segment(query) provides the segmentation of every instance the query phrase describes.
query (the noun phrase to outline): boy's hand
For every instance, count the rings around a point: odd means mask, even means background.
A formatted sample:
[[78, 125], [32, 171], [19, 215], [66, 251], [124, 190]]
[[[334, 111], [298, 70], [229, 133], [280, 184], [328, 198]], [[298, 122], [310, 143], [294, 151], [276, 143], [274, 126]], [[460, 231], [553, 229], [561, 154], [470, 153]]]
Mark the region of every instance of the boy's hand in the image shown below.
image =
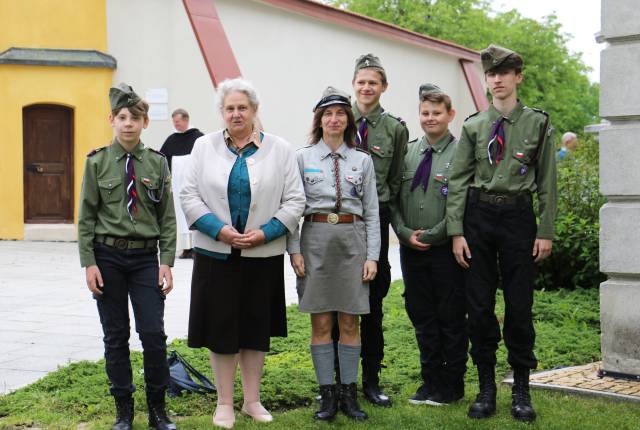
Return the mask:
[[469, 269], [469, 264], [465, 259], [471, 259], [471, 254], [466, 240], [464, 236], [458, 235], [460, 236], [453, 236], [452, 243], [452, 248], [454, 256], [459, 265], [465, 269]]
[[425, 244], [419, 241], [418, 238], [423, 232], [423, 230], [415, 230], [412, 234], [409, 239], [409, 246], [414, 249], [420, 251], [424, 251], [430, 248], [430, 244]]
[[159, 273], [158, 286], [161, 290], [164, 295], [167, 295], [173, 288], [173, 282], [171, 270], [170, 266], [166, 265], [160, 265], [159, 269]]
[[101, 289], [105, 287], [103, 281], [98, 265], [86, 266], [86, 282], [89, 289], [92, 293], [99, 296], [103, 294]]
[[544, 239], [535, 239], [532, 256], [535, 257], [535, 263], [539, 262], [546, 258], [551, 254], [552, 248], [552, 240]]

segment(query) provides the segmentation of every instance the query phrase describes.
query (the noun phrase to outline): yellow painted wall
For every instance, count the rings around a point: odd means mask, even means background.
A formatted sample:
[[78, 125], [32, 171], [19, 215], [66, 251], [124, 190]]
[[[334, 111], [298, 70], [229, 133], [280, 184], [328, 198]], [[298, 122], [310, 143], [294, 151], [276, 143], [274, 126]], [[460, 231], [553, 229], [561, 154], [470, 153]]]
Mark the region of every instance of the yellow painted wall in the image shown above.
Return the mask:
[[33, 48], [92, 49], [103, 51], [107, 50], [106, 23], [106, 0], [0, 0], [0, 52], [12, 47]]
[[[22, 108], [29, 105], [46, 103], [63, 105], [74, 109], [74, 216], [77, 221], [78, 200], [86, 154], [93, 148], [107, 145], [111, 138], [111, 130], [106, 119], [109, 113], [108, 90], [112, 83], [112, 69], [16, 65], [0, 64], [0, 127], [2, 131], [0, 173], [3, 183], [0, 187], [0, 239], [24, 239], [23, 148]], [[106, 52], [107, 47], [106, 20], [106, 0], [0, 0], [0, 52], [12, 47], [31, 48], [84, 49]]]

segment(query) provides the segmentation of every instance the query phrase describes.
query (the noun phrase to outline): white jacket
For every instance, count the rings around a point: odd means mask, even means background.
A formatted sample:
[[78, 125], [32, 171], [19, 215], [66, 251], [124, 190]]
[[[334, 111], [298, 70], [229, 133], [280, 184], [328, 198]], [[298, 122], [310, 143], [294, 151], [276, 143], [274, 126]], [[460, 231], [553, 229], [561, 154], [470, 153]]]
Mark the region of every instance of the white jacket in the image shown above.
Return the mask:
[[[247, 162], [251, 191], [251, 202], [246, 229], [257, 229], [274, 217], [283, 223], [290, 232], [296, 229], [305, 207], [305, 196], [293, 148], [284, 139], [264, 132], [264, 137], [257, 152], [248, 158]], [[196, 140], [191, 155], [191, 160], [180, 196], [181, 203], [188, 225], [192, 226], [199, 218], [208, 213], [214, 213], [224, 224], [232, 225], [227, 191], [230, 172], [237, 158], [228, 148], [223, 136], [223, 130], [201, 136]], [[270, 242], [253, 248], [242, 250], [241, 255], [247, 257], [268, 257], [283, 254], [286, 247], [286, 236], [282, 236]], [[193, 236], [193, 246], [214, 252], [231, 254], [231, 246], [195, 230]]]

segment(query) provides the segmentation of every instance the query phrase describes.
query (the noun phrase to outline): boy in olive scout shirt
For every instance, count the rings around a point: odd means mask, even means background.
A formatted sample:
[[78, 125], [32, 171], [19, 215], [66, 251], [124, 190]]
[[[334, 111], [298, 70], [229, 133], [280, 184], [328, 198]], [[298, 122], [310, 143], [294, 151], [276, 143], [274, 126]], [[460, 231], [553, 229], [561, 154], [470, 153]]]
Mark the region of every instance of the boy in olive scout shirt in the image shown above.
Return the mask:
[[380, 97], [386, 90], [388, 85], [386, 73], [378, 57], [370, 53], [357, 58], [352, 83], [356, 100], [352, 106], [358, 128], [356, 143], [359, 148], [368, 151], [372, 157], [376, 176], [381, 232], [381, 247], [378, 263], [378, 274], [370, 284], [370, 313], [361, 317], [362, 367], [363, 393], [366, 399], [378, 406], [391, 406], [391, 400], [381, 390], [379, 384], [379, 374], [384, 354], [384, 341], [382, 327], [382, 302], [388, 292], [391, 280], [391, 271], [388, 259], [389, 229], [391, 214], [389, 204], [395, 199], [400, 187], [402, 172], [402, 165], [408, 142], [408, 131], [403, 121], [384, 110], [380, 104]]
[[92, 151], [86, 161], [80, 201], [78, 228], [78, 239], [81, 265], [86, 268], [86, 283], [96, 300], [104, 335], [106, 370], [110, 383], [110, 391], [116, 401], [117, 417], [112, 430], [131, 430], [134, 414], [132, 373], [128, 343], [130, 333], [128, 303], [130, 297], [144, 356], [144, 375], [150, 427], [162, 430], [176, 429], [165, 413], [165, 392], [170, 380], [166, 357], [166, 339], [163, 320], [165, 295], [171, 291], [173, 284], [171, 270], [175, 255], [176, 226], [169, 171], [165, 157], [160, 153], [144, 146], [140, 140], [141, 131], [148, 126], [148, 104], [139, 97], [130, 86], [123, 83], [109, 91], [111, 108], [110, 123], [116, 134], [111, 145]]
[[410, 143], [404, 161], [401, 189], [392, 207], [394, 229], [400, 240], [400, 258], [405, 288], [405, 304], [408, 315], [413, 324], [420, 353], [421, 375], [424, 382], [409, 401], [414, 404], [426, 404], [439, 405], [456, 401], [464, 397], [464, 376], [466, 369], [468, 340], [465, 330], [464, 282], [462, 270], [456, 262], [451, 249], [451, 242], [447, 235], [445, 215], [451, 162], [456, 150], [457, 140], [447, 129], [455, 116], [450, 97], [434, 84], [423, 84], [419, 90], [419, 119], [425, 136]]
[[[453, 251], [457, 261], [465, 269], [465, 284], [472, 360], [478, 369], [480, 392], [468, 412], [470, 418], [487, 418], [495, 412], [496, 393], [495, 376], [496, 351], [500, 340], [500, 328], [494, 312], [496, 290], [500, 275], [505, 304], [504, 338], [508, 353], [508, 361], [514, 372], [514, 383], [512, 391], [512, 415], [519, 421], [533, 421], [536, 417], [529, 395], [529, 372], [538, 365], [533, 351], [535, 335], [532, 319], [532, 308], [536, 263], [551, 255], [557, 195], [555, 153], [548, 116], [545, 112], [524, 106], [517, 98], [517, 86], [522, 80], [522, 57], [510, 50], [492, 45], [481, 52], [486, 83], [494, 99], [489, 109], [471, 116], [464, 123], [450, 181], [447, 209], [447, 231], [453, 238]], [[537, 226], [532, 203], [533, 193], [537, 194], [540, 222]]]

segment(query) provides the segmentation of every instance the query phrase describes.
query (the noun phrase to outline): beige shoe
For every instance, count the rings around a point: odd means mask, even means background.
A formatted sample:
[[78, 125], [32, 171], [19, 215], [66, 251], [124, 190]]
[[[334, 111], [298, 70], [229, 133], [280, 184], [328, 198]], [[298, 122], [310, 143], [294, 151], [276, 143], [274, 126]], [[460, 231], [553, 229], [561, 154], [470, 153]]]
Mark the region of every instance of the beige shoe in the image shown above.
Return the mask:
[[254, 421], [265, 423], [273, 421], [273, 416], [264, 408], [260, 402], [252, 402], [254, 403], [244, 404], [241, 409], [242, 413], [253, 418]]
[[218, 405], [215, 411], [212, 419], [213, 425], [219, 427], [227, 429], [233, 429], [235, 422], [235, 416], [233, 408], [233, 405]]

